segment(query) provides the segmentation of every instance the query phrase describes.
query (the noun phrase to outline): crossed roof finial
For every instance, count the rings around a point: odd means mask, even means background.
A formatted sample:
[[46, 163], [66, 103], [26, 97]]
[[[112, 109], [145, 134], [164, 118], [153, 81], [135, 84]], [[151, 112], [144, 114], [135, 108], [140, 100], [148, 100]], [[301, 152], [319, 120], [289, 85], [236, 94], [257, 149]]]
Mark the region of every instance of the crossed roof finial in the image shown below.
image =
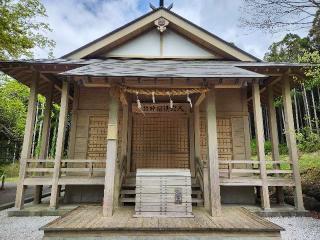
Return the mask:
[[[160, 8], [165, 8], [164, 5], [164, 0], [159, 0], [159, 7], [157, 8], [153, 5], [150, 3], [149, 2], [150, 7], [152, 10], [156, 10]], [[170, 10], [171, 10], [173, 6], [173, 3], [171, 4], [165, 9]]]

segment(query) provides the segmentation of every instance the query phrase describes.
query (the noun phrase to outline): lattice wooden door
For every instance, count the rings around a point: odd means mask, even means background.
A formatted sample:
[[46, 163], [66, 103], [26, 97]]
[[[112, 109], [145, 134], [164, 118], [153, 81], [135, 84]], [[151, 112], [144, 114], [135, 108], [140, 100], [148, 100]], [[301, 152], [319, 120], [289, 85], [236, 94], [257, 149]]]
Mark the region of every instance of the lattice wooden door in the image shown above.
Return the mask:
[[134, 171], [138, 168], [189, 168], [189, 138], [188, 117], [184, 115], [176, 115], [170, 116], [170, 114], [163, 115], [155, 114], [147, 114], [144, 116], [141, 114], [133, 114], [132, 143], [132, 160], [131, 171]]

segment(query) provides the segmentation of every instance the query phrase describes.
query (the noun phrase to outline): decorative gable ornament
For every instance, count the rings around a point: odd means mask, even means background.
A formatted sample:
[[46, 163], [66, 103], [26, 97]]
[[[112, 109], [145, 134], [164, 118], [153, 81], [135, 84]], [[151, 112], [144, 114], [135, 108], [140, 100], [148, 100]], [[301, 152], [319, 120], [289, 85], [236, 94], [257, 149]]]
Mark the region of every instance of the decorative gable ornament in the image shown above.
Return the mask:
[[169, 21], [166, 19], [162, 17], [158, 19], [154, 22], [157, 27], [157, 28], [161, 33], [165, 31], [166, 30], [168, 25], [169, 25]]

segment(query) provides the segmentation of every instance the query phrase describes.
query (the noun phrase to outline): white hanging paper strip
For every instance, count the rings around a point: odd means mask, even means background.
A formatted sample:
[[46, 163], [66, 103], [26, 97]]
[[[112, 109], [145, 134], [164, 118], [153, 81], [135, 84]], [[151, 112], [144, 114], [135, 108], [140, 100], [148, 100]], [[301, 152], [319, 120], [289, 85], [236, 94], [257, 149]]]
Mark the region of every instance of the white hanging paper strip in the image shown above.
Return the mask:
[[187, 90], [187, 101], [189, 102], [191, 109], [193, 105], [192, 106], [192, 101], [189, 95], [189, 93]]
[[136, 92], [137, 100], [137, 104], [138, 108], [142, 111], [142, 107], [138, 94], [138, 92]]
[[171, 98], [170, 92], [167, 92], [167, 93], [169, 97], [170, 103], [170, 107], [172, 110], [173, 106], [173, 100]]
[[153, 103], [156, 103], [155, 98], [155, 92], [153, 90], [152, 95], [152, 99]]

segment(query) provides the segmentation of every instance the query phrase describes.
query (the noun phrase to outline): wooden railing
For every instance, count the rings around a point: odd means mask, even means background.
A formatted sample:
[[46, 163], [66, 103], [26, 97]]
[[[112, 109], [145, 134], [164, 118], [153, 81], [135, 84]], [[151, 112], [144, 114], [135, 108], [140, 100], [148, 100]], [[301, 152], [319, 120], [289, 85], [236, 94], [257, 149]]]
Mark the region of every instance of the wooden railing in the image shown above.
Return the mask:
[[[224, 160], [226, 161], [221, 161], [219, 162], [220, 166], [228, 166], [225, 168], [220, 168], [219, 170], [221, 179], [222, 178], [228, 178], [230, 179], [234, 177], [252, 177], [257, 176], [255, 177], [260, 177], [260, 162], [256, 160]], [[266, 161], [267, 170], [266, 171], [268, 177], [281, 177], [284, 175], [288, 174], [292, 174], [293, 172], [291, 169], [287, 170], [281, 170], [280, 167], [281, 164], [285, 164], [290, 166], [290, 169], [292, 164], [293, 163], [286, 161]]]
[[[105, 163], [100, 160], [80, 159], [65, 159], [61, 160], [60, 171], [60, 176], [73, 176], [80, 175], [78, 176], [97, 177], [101, 177], [105, 175]], [[27, 166], [26, 171], [27, 177], [51, 177], [53, 173], [54, 169], [54, 165], [55, 163], [53, 159], [27, 159]]]

